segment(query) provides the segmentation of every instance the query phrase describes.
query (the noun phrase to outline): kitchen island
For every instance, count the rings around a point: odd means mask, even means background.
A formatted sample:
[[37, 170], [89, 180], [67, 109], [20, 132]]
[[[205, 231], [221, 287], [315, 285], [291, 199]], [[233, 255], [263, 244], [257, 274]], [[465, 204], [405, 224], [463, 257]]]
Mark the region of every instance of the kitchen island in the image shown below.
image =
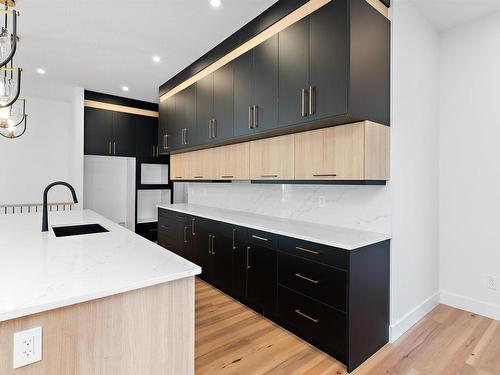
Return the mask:
[[[36, 213], [0, 216], [0, 375], [14, 374], [190, 374], [194, 373], [194, 276], [201, 272], [200, 267], [151, 242], [89, 210], [54, 212], [49, 213], [49, 232], [41, 232], [41, 215]], [[42, 326], [43, 355], [41, 361], [13, 370], [13, 333]], [[64, 237], [56, 237], [52, 227], [77, 224], [100, 224], [108, 232]]]

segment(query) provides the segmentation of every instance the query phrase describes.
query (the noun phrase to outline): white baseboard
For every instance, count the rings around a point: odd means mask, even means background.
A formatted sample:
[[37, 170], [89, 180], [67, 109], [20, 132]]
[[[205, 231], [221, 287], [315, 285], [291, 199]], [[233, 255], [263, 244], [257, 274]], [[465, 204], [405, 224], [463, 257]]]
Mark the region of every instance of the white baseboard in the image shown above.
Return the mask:
[[410, 328], [419, 321], [427, 314], [435, 308], [440, 302], [440, 293], [436, 292], [417, 306], [396, 322], [390, 326], [390, 341], [391, 343], [395, 341], [400, 337]]
[[500, 320], [500, 305], [488, 303], [479, 300], [445, 291], [441, 291], [440, 299], [441, 303], [447, 305], [463, 310], [467, 311], [490, 318], [496, 320]]

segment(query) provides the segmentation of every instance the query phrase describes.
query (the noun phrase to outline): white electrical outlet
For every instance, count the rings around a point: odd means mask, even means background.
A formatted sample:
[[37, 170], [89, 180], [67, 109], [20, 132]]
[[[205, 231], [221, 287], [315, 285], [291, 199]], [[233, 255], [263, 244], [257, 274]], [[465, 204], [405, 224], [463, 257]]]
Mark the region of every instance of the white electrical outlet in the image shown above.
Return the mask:
[[325, 207], [326, 205], [326, 200], [325, 196], [319, 196], [318, 201], [318, 206], [321, 207]]
[[13, 364], [13, 369], [25, 366], [42, 360], [42, 327], [36, 327], [31, 329], [24, 331], [14, 333]]
[[493, 290], [498, 290], [498, 280], [497, 276], [492, 275], [488, 275], [487, 278], [487, 288]]

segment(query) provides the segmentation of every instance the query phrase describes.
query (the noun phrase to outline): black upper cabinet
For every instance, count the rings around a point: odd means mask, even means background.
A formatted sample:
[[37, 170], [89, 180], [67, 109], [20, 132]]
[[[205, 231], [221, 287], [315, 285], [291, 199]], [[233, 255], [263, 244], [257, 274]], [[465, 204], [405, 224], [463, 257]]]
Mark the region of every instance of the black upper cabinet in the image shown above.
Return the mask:
[[113, 112], [113, 155], [118, 156], [131, 157], [135, 156], [136, 146], [136, 116], [131, 114], [119, 112]]
[[[330, 126], [368, 120], [390, 126], [390, 21], [364, 0], [336, 0], [328, 3], [192, 85], [195, 90], [196, 104], [188, 106], [191, 113], [188, 123], [195, 115], [196, 131], [188, 130], [187, 140], [181, 129], [190, 128], [191, 125], [168, 123], [166, 134], [176, 133], [174, 142], [168, 152], [179, 148], [206, 147], [213, 143], [234, 143], [267, 135], [272, 136]], [[167, 104], [160, 104], [160, 112], [170, 112]], [[169, 116], [162, 113], [159, 120]], [[171, 82], [175, 82], [180, 77], [174, 77]], [[173, 96], [183, 96], [182, 92]]]
[[159, 106], [158, 134], [159, 146], [159, 154], [167, 154], [170, 152], [173, 136], [172, 132], [175, 126], [175, 95], [163, 101], [160, 101]]
[[196, 121], [196, 113], [195, 109], [196, 103], [196, 90], [195, 86], [191, 85], [175, 95], [175, 118], [172, 126], [167, 125], [171, 131], [172, 137], [171, 147], [176, 149], [190, 146], [195, 144], [194, 139], [195, 139]]
[[339, 116], [347, 113], [348, 78], [348, 44], [347, 5], [346, 1], [333, 1], [318, 10], [280, 33], [280, 90], [279, 94], [280, 102], [279, 112], [280, 120], [280, 126], [288, 126], [323, 118]]
[[86, 107], [85, 112], [84, 149], [84, 153], [90, 155], [102, 155], [119, 156], [134, 157], [136, 153], [136, 124], [135, 115], [124, 113]]
[[307, 94], [309, 83], [309, 17], [306, 17], [279, 33], [279, 127], [286, 126], [307, 122], [308, 111], [307, 106], [308, 101]]
[[234, 136], [242, 136], [272, 129], [277, 127], [278, 117], [278, 35], [275, 35], [253, 49], [238, 58], [234, 62]]
[[210, 136], [208, 140], [209, 142], [218, 140], [222, 140], [230, 138], [233, 136], [233, 108], [234, 104], [233, 97], [233, 88], [234, 76], [233, 63], [230, 62], [214, 72], [213, 75], [213, 83], [214, 87], [213, 94], [213, 117]]
[[89, 155], [112, 155], [112, 150], [113, 126], [112, 112], [105, 110], [87, 107], [85, 107], [84, 116], [84, 154]]
[[307, 92], [309, 101], [308, 121], [341, 115], [347, 113], [348, 75], [348, 28], [346, 15], [347, 13], [347, 3], [343, 1], [333, 1], [326, 5], [310, 15], [309, 34], [309, 87]]
[[158, 119], [154, 117], [136, 116], [136, 133], [137, 137], [136, 142], [136, 156], [143, 158], [152, 157], [156, 157], [156, 153], [158, 144]]
[[279, 36], [275, 35], [253, 49], [254, 53], [255, 106], [253, 115], [254, 117], [254, 130], [260, 132], [272, 129], [277, 128], [278, 124], [278, 44]]
[[209, 142], [213, 120], [214, 98], [214, 76], [213, 72], [195, 83], [196, 89], [196, 128], [195, 143], [202, 144]]

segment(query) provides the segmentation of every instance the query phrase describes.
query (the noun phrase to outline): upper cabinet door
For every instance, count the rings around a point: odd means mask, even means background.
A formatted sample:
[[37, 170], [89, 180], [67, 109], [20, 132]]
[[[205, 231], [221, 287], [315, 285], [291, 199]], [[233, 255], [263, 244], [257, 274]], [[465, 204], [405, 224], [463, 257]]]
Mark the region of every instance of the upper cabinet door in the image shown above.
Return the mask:
[[112, 123], [112, 112], [107, 110], [98, 109], [87, 107], [85, 107], [84, 116], [84, 154], [89, 155], [112, 155], [112, 141], [113, 136]]
[[212, 157], [211, 161], [213, 165], [213, 179], [220, 180], [249, 180], [249, 143], [247, 142], [242, 143], [213, 148], [211, 156]]
[[255, 90], [255, 100], [253, 112], [254, 119], [253, 124], [254, 130], [257, 132], [273, 129], [278, 127], [278, 43], [279, 39], [278, 35], [275, 35], [254, 48], [254, 68]]
[[310, 15], [310, 82], [308, 92], [308, 119], [312, 120], [341, 115], [347, 113], [348, 69], [348, 38], [347, 11], [347, 1], [332, 1]]
[[113, 155], [118, 156], [133, 157], [135, 156], [136, 142], [136, 116], [132, 114], [119, 112], [112, 112], [113, 120], [113, 140], [112, 151]]
[[290, 180], [294, 179], [294, 135], [283, 136], [268, 138], [250, 142], [250, 178], [254, 180]]
[[279, 33], [279, 125], [280, 127], [293, 125], [308, 121], [307, 102], [308, 104], [307, 92], [309, 85], [309, 17], [304, 18]]
[[234, 67], [234, 136], [241, 136], [253, 133], [253, 125], [252, 108], [255, 104], [254, 87], [254, 72], [253, 67], [254, 53], [252, 49], [246, 53], [240, 56], [233, 61]]
[[163, 101], [160, 101], [159, 106], [159, 115], [158, 132], [159, 150], [161, 154], [168, 154], [172, 147], [172, 132], [174, 127], [175, 119], [175, 95]]
[[196, 87], [193, 84], [176, 94], [175, 111], [175, 122], [173, 140], [173, 144], [176, 148], [180, 148], [192, 146], [196, 143], [196, 137], [195, 133], [196, 129]]
[[356, 123], [295, 134], [295, 179], [302, 180], [364, 180], [364, 123]]
[[213, 121], [214, 95], [214, 77], [213, 73], [196, 82], [196, 133], [194, 142], [197, 144], [204, 144], [209, 142], [211, 133], [211, 125]]
[[158, 145], [158, 119], [154, 117], [136, 116], [136, 156], [144, 158], [152, 157], [156, 157], [156, 148]]
[[213, 74], [214, 90], [213, 99], [214, 113], [209, 141], [214, 141], [227, 139], [233, 137], [233, 125], [234, 117], [233, 113], [234, 109], [233, 89], [234, 83], [234, 72], [233, 63], [231, 62], [216, 70]]

